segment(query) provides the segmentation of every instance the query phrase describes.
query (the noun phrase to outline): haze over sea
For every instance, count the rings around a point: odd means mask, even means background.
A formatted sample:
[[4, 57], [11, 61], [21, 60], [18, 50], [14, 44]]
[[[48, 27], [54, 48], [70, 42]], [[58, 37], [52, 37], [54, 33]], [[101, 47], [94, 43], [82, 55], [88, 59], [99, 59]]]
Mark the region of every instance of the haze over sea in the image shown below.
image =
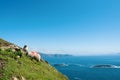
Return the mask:
[[[47, 56], [45, 57], [44, 55], [44, 59], [46, 60], [58, 70], [62, 73], [69, 77], [70, 80], [120, 80], [120, 55], [107, 55], [105, 56], [56, 56], [58, 57], [54, 56]], [[108, 68], [93, 68], [91, 67], [95, 65], [99, 65], [102, 64], [106, 64], [113, 65], [116, 67]], [[55, 66], [55, 64], [60, 64], [59, 66]], [[64, 65], [61, 65], [62, 64]]]

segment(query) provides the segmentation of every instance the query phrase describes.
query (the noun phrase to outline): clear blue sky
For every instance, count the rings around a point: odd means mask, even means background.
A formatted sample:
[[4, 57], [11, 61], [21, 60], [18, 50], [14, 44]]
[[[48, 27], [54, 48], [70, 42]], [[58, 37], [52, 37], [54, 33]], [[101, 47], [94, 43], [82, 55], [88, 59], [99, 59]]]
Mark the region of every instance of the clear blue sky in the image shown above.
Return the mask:
[[0, 37], [14, 43], [19, 45], [20, 46], [24, 46], [22, 45], [26, 44], [31, 48], [35, 49], [39, 51], [55, 53], [64, 53], [83, 54], [81, 55], [95, 53], [93, 54], [107, 53], [120, 52], [120, 0], [0, 0]]

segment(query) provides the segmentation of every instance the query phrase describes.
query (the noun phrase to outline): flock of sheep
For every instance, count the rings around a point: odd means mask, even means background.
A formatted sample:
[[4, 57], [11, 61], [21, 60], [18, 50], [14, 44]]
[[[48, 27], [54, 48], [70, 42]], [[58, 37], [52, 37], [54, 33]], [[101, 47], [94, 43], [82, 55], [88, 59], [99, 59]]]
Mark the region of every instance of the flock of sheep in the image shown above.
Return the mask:
[[[16, 52], [21, 52], [27, 54], [25, 55], [30, 57], [33, 58], [34, 58], [38, 61], [42, 61], [40, 54], [34, 51], [29, 51], [27, 45], [26, 45], [22, 48], [18, 47], [20, 46], [14, 45], [12, 43], [12, 45], [1, 47], [0, 47], [2, 50], [11, 49], [12, 51], [18, 53]], [[16, 54], [18, 58], [22, 56], [22, 54], [20, 53], [21, 54]]]

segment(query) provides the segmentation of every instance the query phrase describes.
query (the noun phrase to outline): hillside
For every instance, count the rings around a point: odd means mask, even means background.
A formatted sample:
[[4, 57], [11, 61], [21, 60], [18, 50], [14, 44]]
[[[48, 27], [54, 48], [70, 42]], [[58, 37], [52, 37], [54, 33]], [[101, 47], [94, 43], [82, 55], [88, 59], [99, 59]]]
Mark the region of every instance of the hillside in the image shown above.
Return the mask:
[[13, 43], [10, 43], [0, 38], [0, 47], [8, 46], [12, 44]]
[[[34, 59], [32, 59], [28, 57], [23, 53], [15, 51], [14, 51], [10, 48], [6, 49], [2, 49], [3, 45], [4, 47], [6, 46], [13, 45], [13, 44], [3, 40], [4, 39], [0, 39], [0, 80], [68, 80], [67, 77], [66, 77], [63, 75], [50, 65], [44, 61], [41, 61], [39, 62]], [[20, 58], [16, 55], [18, 54], [22, 54], [22, 57]]]

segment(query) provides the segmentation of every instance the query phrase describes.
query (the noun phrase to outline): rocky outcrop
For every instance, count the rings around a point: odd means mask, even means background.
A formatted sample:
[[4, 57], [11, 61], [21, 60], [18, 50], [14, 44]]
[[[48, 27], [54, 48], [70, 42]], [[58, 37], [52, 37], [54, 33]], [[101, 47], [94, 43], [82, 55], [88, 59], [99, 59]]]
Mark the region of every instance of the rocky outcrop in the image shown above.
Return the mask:
[[13, 80], [27, 80], [22, 76], [20, 76], [20, 78], [14, 76], [10, 79]]
[[23, 51], [25, 50], [20, 47], [14, 44], [4, 40], [0, 38], [0, 49], [4, 50], [9, 49], [10, 49], [15, 52], [16, 51], [20, 51], [24, 53], [26, 53], [26, 51]]
[[13, 44], [0, 38], [0, 47], [5, 47], [10, 45]]

